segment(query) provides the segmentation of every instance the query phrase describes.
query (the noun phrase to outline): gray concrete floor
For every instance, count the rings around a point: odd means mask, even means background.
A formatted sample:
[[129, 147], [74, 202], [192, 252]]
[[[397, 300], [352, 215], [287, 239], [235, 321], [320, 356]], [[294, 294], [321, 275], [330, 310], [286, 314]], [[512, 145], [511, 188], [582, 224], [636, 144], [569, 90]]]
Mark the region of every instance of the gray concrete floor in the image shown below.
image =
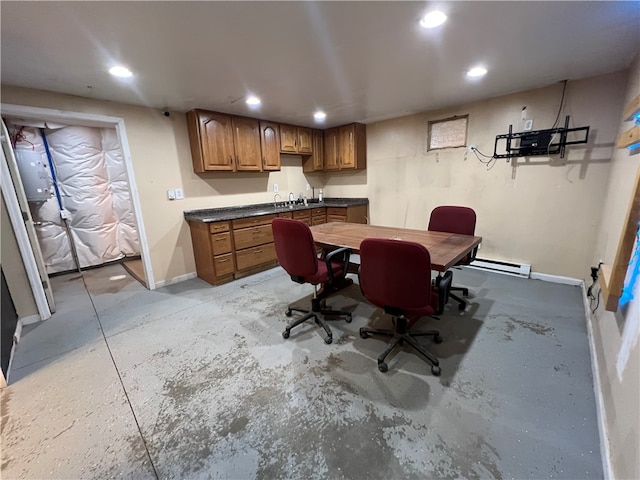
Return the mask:
[[283, 314], [288, 303], [306, 304], [313, 289], [293, 283], [279, 267], [217, 288], [196, 279], [153, 291], [146, 290], [119, 265], [84, 272], [86, 287], [78, 273], [52, 279], [58, 310], [50, 320], [25, 329], [14, 359], [9, 386], [2, 393], [2, 478], [305, 478], [357, 479], [466, 478], [603, 478], [583, 302], [580, 288], [469, 270], [454, 272], [455, 283], [471, 287], [471, 304], [462, 316], [453, 302], [440, 320], [424, 319], [424, 328], [439, 328], [445, 341], [438, 345], [422, 340], [441, 359], [442, 377], [431, 376], [429, 365], [409, 351], [401, 351], [390, 359], [388, 373], [378, 372], [375, 359], [384, 348], [383, 339], [360, 339], [357, 329], [368, 324], [380, 327], [390, 323], [387, 315], [365, 302], [356, 284], [330, 301], [331, 306], [354, 311], [354, 322], [330, 321], [335, 343], [326, 345], [317, 326], [311, 324], [295, 329], [287, 341], [280, 335], [288, 319]]

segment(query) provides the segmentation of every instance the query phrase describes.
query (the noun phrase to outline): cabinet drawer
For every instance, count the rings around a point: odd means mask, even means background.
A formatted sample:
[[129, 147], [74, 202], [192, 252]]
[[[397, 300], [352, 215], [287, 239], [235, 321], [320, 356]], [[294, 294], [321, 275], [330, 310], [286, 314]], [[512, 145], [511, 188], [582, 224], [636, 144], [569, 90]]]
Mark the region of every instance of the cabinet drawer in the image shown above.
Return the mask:
[[327, 223], [336, 222], [346, 222], [346, 216], [342, 215], [339, 215], [327, 214]]
[[275, 249], [273, 242], [255, 247], [236, 251], [236, 261], [238, 270], [244, 270], [250, 268], [272, 261], [276, 259]]
[[317, 225], [326, 223], [326, 219], [325, 215], [316, 215], [318, 216], [313, 216], [311, 222], [312, 225]]
[[228, 232], [219, 233], [211, 235], [211, 243], [213, 255], [218, 255], [227, 253], [231, 252], [231, 234], [227, 231]]
[[311, 211], [311, 213], [312, 217], [322, 215], [323, 217], [326, 213], [326, 208], [324, 207], [320, 207], [322, 208], [313, 208]]
[[222, 232], [229, 231], [229, 224], [228, 220], [223, 222], [218, 222], [210, 223], [209, 226], [209, 230], [211, 234]]
[[310, 210], [304, 210], [300, 211], [294, 211], [293, 213], [293, 217], [291, 218], [299, 220], [309, 219], [310, 215]]
[[285, 212], [283, 213], [279, 213], [277, 216], [280, 218], [287, 218], [291, 219], [292, 217], [292, 212]]
[[270, 225], [272, 220], [277, 217], [274, 213], [270, 215], [266, 215], [244, 218], [239, 219], [235, 219], [232, 221], [234, 229], [268, 224]]
[[347, 210], [346, 208], [338, 207], [327, 207], [327, 215], [338, 215], [346, 217], [347, 215]]
[[259, 225], [254, 227], [235, 230], [233, 231], [236, 251], [246, 248], [273, 242], [273, 235], [271, 225]]
[[234, 273], [233, 257], [231, 253], [220, 255], [214, 256], [215, 275], [218, 277]]

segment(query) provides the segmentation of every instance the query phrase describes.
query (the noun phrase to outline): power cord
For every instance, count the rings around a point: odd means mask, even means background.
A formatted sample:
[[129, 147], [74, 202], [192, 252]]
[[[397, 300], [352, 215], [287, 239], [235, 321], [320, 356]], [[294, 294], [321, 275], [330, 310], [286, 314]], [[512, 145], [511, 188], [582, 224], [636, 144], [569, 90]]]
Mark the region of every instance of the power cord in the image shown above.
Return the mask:
[[598, 288], [597, 294], [594, 295], [593, 290], [595, 286], [598, 281], [598, 276], [600, 268], [603, 262], [599, 262], [597, 267], [591, 267], [591, 273], [590, 275], [592, 279], [592, 284], [588, 287], [587, 292], [587, 296], [590, 300], [590, 306], [593, 306], [593, 301], [596, 301], [596, 304], [591, 313], [593, 314], [598, 309], [600, 302], [601, 292], [601, 288]]
[[[494, 156], [489, 156], [484, 154], [477, 149], [477, 147], [473, 146], [469, 148], [472, 150], [471, 151], [475, 154], [480, 163], [486, 165], [488, 171], [489, 170], [496, 164], [497, 158]], [[484, 160], [480, 157], [483, 157], [489, 160]]]

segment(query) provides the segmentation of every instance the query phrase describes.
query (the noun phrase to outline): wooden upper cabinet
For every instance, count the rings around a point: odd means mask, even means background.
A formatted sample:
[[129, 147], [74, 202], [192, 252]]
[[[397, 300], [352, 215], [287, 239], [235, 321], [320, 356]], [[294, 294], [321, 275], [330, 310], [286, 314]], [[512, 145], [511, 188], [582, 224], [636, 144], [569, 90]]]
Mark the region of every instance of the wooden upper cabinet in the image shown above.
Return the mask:
[[187, 123], [194, 171], [198, 173], [209, 171], [235, 171], [233, 132], [231, 116], [224, 114], [199, 110], [193, 110], [187, 113]]
[[311, 154], [313, 151], [313, 142], [312, 129], [303, 127], [297, 127], [297, 149], [298, 153], [305, 154]]
[[262, 151], [262, 169], [265, 171], [269, 171], [280, 170], [281, 166], [280, 161], [279, 125], [272, 122], [260, 121], [260, 140]]
[[259, 122], [257, 119], [233, 116], [232, 119], [234, 145], [235, 149], [236, 169], [239, 171], [262, 171], [262, 163]]
[[355, 123], [339, 127], [338, 130], [337, 152], [339, 169], [342, 170], [353, 169], [364, 169], [366, 166], [366, 128], [364, 124]]
[[297, 136], [297, 127], [289, 125], [280, 124], [280, 144], [281, 152], [286, 153], [297, 153], [297, 148], [296, 144]]
[[313, 147], [312, 149], [313, 153], [309, 156], [303, 159], [303, 172], [307, 172], [324, 171], [324, 134], [322, 130], [314, 129], [312, 132], [312, 141]]
[[339, 170], [339, 166], [338, 162], [339, 156], [339, 148], [338, 143], [339, 139], [338, 134], [339, 128], [332, 128], [324, 131], [324, 171]]
[[280, 148], [282, 153], [287, 153], [312, 154], [312, 129], [303, 127], [299, 127], [291, 125], [281, 124], [280, 127]]

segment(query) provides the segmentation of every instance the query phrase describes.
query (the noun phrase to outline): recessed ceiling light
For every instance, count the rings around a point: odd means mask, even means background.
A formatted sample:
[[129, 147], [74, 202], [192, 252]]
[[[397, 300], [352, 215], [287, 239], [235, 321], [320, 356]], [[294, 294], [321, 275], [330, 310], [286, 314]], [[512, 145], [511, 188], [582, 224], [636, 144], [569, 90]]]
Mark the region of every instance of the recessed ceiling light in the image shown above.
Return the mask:
[[129, 69], [123, 66], [115, 66], [111, 68], [110, 67], [109, 73], [115, 76], [122, 78], [128, 78], [132, 76], [133, 74]]
[[322, 111], [318, 111], [314, 113], [314, 117], [317, 121], [321, 121], [325, 120], [326, 116], [326, 113]]
[[425, 14], [420, 21], [420, 25], [424, 28], [433, 28], [438, 26], [442, 24], [447, 20], [447, 16], [441, 11], [436, 10]]
[[480, 77], [484, 76], [487, 72], [487, 69], [483, 67], [478, 66], [472, 68], [467, 72], [467, 76], [470, 77]]
[[252, 95], [248, 97], [247, 96], [246, 103], [248, 105], [254, 106], [262, 104], [261, 103], [261, 100], [257, 97]]

